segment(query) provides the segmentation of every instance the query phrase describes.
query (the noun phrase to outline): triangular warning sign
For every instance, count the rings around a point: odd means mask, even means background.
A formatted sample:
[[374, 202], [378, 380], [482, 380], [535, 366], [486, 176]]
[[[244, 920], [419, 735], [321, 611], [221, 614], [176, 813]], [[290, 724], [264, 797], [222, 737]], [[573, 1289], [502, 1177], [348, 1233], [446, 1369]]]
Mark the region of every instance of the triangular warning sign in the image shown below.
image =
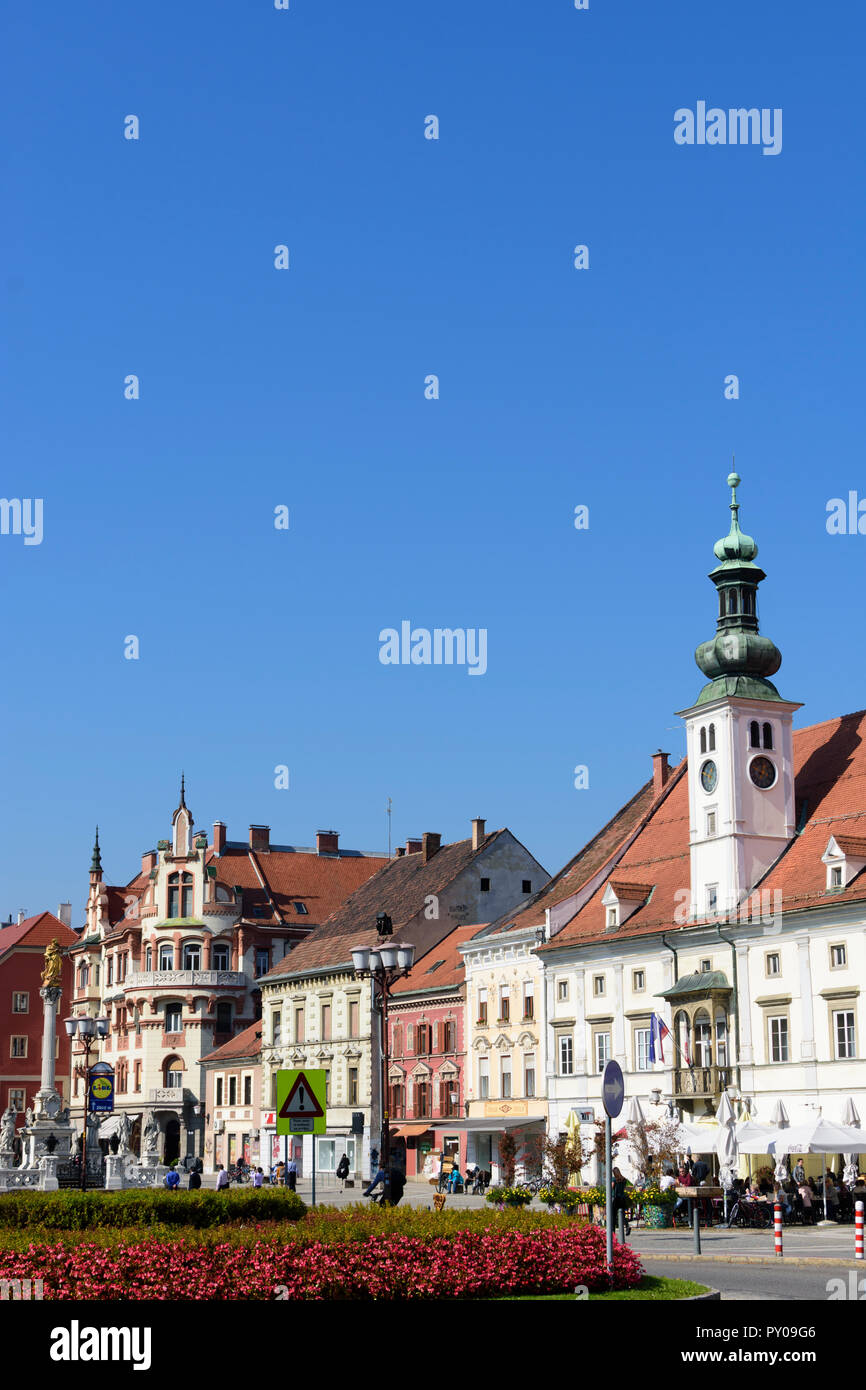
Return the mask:
[[304, 1073], [302, 1071], [297, 1077], [279, 1111], [279, 1117], [285, 1119], [303, 1117], [321, 1118], [324, 1114]]

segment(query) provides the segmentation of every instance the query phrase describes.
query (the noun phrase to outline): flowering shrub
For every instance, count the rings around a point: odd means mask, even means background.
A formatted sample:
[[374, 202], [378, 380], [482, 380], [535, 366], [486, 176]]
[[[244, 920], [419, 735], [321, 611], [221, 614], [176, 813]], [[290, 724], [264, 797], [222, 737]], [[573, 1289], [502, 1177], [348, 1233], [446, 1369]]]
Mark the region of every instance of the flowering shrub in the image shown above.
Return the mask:
[[337, 1300], [483, 1298], [504, 1294], [558, 1292], [584, 1283], [590, 1291], [634, 1287], [644, 1273], [635, 1252], [615, 1241], [612, 1274], [605, 1267], [605, 1235], [585, 1224], [546, 1218], [523, 1230], [494, 1220], [484, 1228], [422, 1238], [395, 1231], [353, 1240], [256, 1239], [243, 1241], [183, 1238], [170, 1243], [146, 1238], [106, 1245], [86, 1241], [70, 1247], [61, 1243], [0, 1251], [0, 1279], [43, 1278], [45, 1299], [57, 1300]]
[[556, 1205], [567, 1211], [572, 1211], [579, 1204], [586, 1201], [576, 1189], [548, 1184], [539, 1189], [538, 1196], [541, 1201], [549, 1205]]
[[527, 1188], [518, 1184], [505, 1186], [491, 1187], [487, 1190], [485, 1197], [486, 1202], [498, 1205], [519, 1206], [528, 1204], [532, 1201], [533, 1193]]

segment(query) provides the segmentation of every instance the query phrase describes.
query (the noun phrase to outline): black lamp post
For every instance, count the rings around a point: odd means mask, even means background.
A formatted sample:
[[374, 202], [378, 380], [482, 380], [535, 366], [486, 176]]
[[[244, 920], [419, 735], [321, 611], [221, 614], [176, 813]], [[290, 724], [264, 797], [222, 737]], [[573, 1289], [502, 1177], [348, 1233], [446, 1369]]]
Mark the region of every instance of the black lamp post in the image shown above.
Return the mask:
[[89, 1016], [71, 1017], [63, 1020], [68, 1035], [71, 1039], [77, 1036], [85, 1052], [85, 1079], [84, 1112], [81, 1164], [81, 1189], [86, 1192], [87, 1132], [87, 1125], [89, 1110], [90, 1058], [91, 1050], [97, 1046], [97, 1039], [101, 1040], [109, 1034], [110, 1020], [106, 1017], [95, 1018]]
[[390, 917], [385, 913], [379, 913], [376, 920], [379, 941], [374, 948], [358, 948], [352, 951], [353, 964], [357, 978], [371, 978], [374, 988], [374, 1007], [378, 1005], [382, 1019], [382, 1075], [381, 1080], [382, 1112], [380, 1165], [386, 1176], [386, 1182], [390, 1183], [390, 1130], [388, 1077], [389, 1063], [388, 1009], [390, 991], [395, 983], [408, 974], [414, 961], [415, 945], [389, 941], [393, 929]]

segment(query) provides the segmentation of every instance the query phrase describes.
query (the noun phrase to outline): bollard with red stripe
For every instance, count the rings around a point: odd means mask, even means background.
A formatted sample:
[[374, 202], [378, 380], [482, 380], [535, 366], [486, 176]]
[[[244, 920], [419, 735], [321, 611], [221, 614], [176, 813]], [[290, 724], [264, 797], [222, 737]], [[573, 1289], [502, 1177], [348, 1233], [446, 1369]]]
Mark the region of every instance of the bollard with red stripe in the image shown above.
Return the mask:
[[782, 1208], [780, 1203], [775, 1203], [774, 1208], [774, 1233], [775, 1253], [778, 1257], [783, 1255], [782, 1220]]
[[860, 1260], [864, 1260], [864, 1201], [859, 1201], [855, 1203], [855, 1259]]

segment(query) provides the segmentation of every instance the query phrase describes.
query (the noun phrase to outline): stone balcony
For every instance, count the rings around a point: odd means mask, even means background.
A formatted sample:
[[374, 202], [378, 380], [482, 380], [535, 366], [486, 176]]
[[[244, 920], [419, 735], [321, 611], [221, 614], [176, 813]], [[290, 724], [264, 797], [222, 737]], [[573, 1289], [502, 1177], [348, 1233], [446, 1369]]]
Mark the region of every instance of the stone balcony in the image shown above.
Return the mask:
[[186, 1098], [185, 1088], [181, 1087], [162, 1088], [150, 1089], [148, 1093], [148, 1100], [151, 1105], [182, 1106]]
[[704, 1097], [720, 1098], [723, 1091], [735, 1081], [735, 1069], [729, 1066], [724, 1067], [695, 1065], [691, 1068], [675, 1068], [674, 1073], [673, 1093], [675, 1098]]
[[217, 970], [155, 970], [131, 972], [125, 986], [126, 991], [144, 989], [155, 991], [162, 990], [244, 988], [249, 982], [244, 972]]

